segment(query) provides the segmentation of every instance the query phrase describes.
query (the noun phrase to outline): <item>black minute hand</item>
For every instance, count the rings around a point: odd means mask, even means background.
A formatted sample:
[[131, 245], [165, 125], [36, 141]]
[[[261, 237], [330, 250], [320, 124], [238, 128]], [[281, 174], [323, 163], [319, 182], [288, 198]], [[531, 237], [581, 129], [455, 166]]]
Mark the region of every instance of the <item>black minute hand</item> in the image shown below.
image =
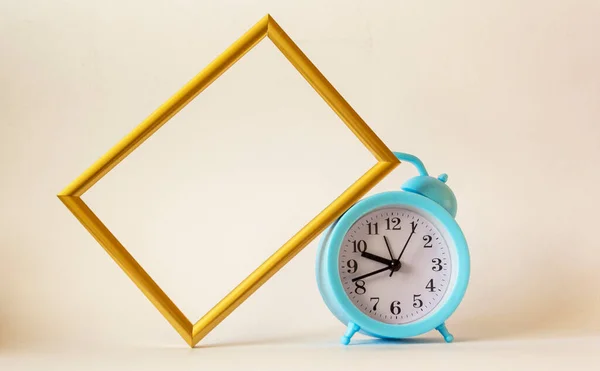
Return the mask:
[[411, 222], [412, 229], [410, 234], [398, 258], [399, 261], [407, 247], [410, 240], [412, 236], [415, 232], [416, 228], [416, 226], [415, 222]]
[[366, 278], [371, 276], [385, 271], [390, 269], [391, 267], [392, 266], [387, 266], [389, 267], [382, 268], [378, 270], [370, 272], [361, 276], [356, 277], [352, 279], [352, 282]]

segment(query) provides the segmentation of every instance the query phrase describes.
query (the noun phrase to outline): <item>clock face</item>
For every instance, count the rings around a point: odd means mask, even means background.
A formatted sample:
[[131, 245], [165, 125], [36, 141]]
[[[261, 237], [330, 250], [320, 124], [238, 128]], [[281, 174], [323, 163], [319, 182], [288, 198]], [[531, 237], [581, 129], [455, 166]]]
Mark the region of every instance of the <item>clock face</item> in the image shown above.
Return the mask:
[[399, 207], [388, 207], [375, 210], [363, 216], [350, 228], [343, 241], [338, 259], [339, 274], [346, 294], [356, 307], [370, 317], [380, 322], [391, 324], [405, 324], [421, 319], [434, 310], [443, 300], [451, 281], [452, 263], [448, 244], [436, 226], [422, 215], [411, 210]]

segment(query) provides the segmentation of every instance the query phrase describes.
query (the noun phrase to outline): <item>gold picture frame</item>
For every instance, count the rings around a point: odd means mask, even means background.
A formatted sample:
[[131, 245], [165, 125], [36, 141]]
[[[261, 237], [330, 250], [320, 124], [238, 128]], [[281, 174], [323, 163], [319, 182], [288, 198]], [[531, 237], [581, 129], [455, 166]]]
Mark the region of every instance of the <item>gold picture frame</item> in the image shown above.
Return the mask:
[[[387, 147], [310, 61], [270, 15], [266, 15], [227, 49], [164, 103], [58, 194], [58, 197], [175, 329], [190, 347], [194, 346], [224, 319], [333, 222], [393, 170], [400, 162]], [[377, 163], [372, 167], [326, 207], [193, 325], [81, 198], [84, 193], [148, 138], [251, 49], [267, 36], [291, 63], [320, 95], [369, 151], [375, 156]]]

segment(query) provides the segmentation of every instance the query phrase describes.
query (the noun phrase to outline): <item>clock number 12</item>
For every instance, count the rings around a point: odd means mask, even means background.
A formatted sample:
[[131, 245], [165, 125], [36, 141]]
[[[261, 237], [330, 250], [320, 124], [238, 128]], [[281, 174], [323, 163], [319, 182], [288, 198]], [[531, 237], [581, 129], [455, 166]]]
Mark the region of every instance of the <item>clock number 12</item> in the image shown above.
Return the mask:
[[392, 217], [394, 218], [386, 218], [385, 221], [386, 219], [387, 230], [401, 230], [400, 223], [400, 218], [396, 217]]

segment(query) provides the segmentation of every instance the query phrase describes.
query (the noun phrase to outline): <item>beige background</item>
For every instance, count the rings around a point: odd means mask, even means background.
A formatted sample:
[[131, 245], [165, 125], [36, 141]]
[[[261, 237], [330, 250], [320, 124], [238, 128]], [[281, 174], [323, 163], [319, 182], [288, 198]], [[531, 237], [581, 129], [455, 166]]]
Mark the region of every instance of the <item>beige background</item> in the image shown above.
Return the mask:
[[[326, 367], [330, 368], [443, 367], [479, 370], [488, 367], [597, 368], [600, 339], [598, 200], [600, 145], [600, 4], [596, 1], [259, 1], [4, 1], [0, 5], [0, 368], [122, 369], [229, 368], [242, 359], [246, 369]], [[417, 154], [434, 175], [446, 171], [459, 202], [458, 220], [468, 238], [472, 255], [472, 280], [464, 301], [448, 324], [458, 341], [447, 346], [435, 332], [405, 344], [381, 344], [363, 339], [365, 346], [342, 349], [336, 344], [344, 329], [325, 308], [314, 282], [315, 241], [210, 334], [193, 352], [62, 204], [56, 194], [267, 12], [271, 14], [374, 130], [394, 150]], [[271, 43], [266, 39], [83, 197], [191, 320], [196, 320], [375, 161]], [[416, 171], [405, 163], [371, 192], [396, 189]]]

